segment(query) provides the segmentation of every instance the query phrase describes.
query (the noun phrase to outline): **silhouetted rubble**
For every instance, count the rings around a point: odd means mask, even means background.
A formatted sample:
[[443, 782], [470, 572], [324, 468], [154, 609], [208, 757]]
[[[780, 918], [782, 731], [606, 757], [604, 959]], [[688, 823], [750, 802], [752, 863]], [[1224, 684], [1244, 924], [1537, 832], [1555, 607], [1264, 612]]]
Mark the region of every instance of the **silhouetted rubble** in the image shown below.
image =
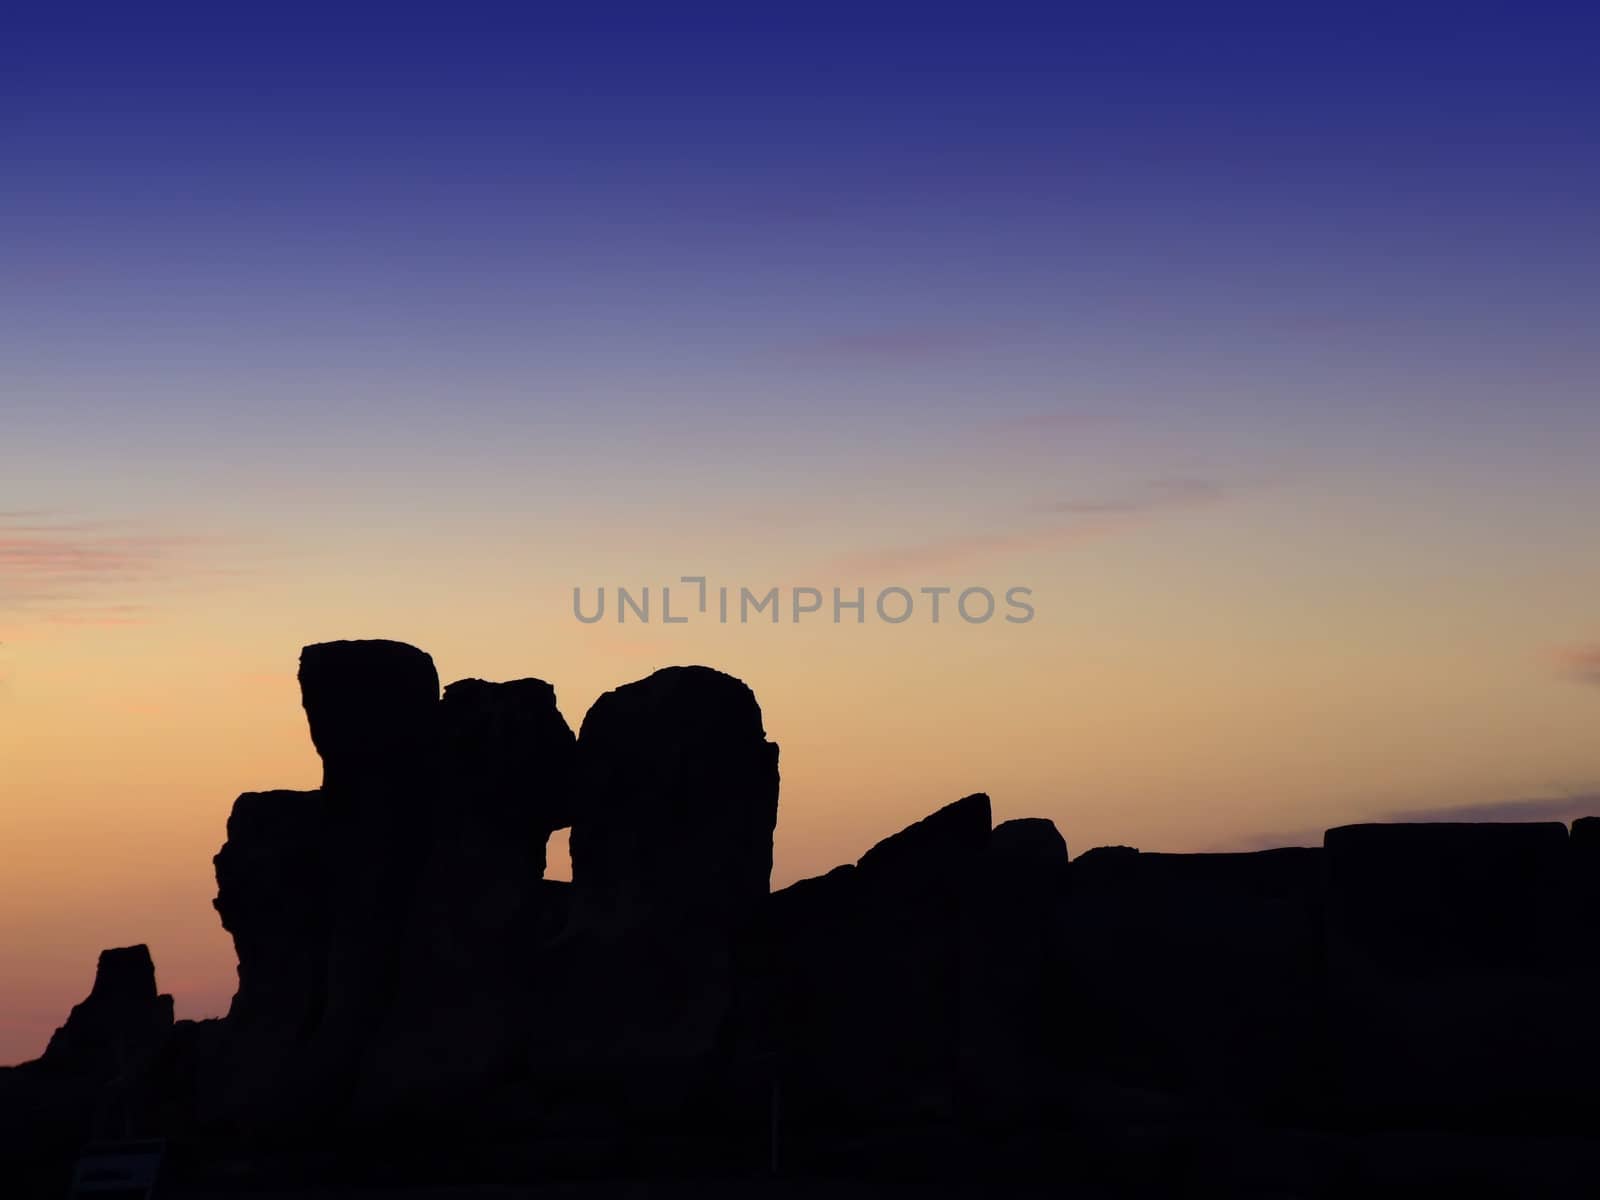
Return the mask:
[[106, 1122], [111, 1096], [151, 1069], [174, 1025], [172, 995], [158, 993], [153, 962], [146, 945], [102, 950], [90, 992], [52, 1036], [41, 1058], [0, 1071], [0, 1195], [24, 1195], [23, 1185], [40, 1183], [56, 1195], [64, 1185], [50, 1165], [70, 1154]]
[[[1218, 1186], [1299, 1194], [1504, 1183], [1555, 1190], [1596, 1162], [1600, 1038], [1589, 1032], [1600, 983], [1592, 931], [1600, 914], [1600, 818], [1563, 825], [1358, 825], [1329, 830], [1322, 847], [1187, 856], [1099, 846], [1073, 858], [1050, 820], [993, 821], [985, 794], [954, 801], [828, 873], [770, 892], [779, 757], [748, 686], [708, 667], [670, 667], [599, 697], [574, 737], [547, 682], [460, 680], [442, 691], [430, 657], [403, 643], [370, 641], [307, 646], [299, 669], [305, 710], [325, 774], [320, 789], [241, 794], [216, 859], [217, 911], [238, 952], [239, 986], [226, 1019], [175, 1023], [144, 947], [104, 952], [94, 988], [35, 1062], [0, 1072], [7, 1157], [56, 1154], [95, 1130], [164, 1135], [196, 1154], [270, 1160], [292, 1185], [340, 1163], [385, 1161], [407, 1177], [514, 1179], [712, 1168], [1059, 1178], [1143, 1195]], [[543, 879], [547, 838], [571, 827], [572, 883]]]

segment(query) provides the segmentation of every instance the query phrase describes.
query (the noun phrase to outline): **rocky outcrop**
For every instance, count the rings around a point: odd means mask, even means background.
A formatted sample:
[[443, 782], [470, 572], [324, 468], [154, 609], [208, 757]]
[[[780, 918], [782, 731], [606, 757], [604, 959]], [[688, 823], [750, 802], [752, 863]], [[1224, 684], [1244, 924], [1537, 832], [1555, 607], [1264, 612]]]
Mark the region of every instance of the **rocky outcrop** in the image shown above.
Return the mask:
[[38, 1065], [45, 1071], [108, 1081], [152, 1053], [173, 1024], [173, 997], [157, 992], [154, 965], [146, 945], [106, 950], [100, 954], [93, 986], [87, 998], [73, 1008], [66, 1022], [53, 1034]]

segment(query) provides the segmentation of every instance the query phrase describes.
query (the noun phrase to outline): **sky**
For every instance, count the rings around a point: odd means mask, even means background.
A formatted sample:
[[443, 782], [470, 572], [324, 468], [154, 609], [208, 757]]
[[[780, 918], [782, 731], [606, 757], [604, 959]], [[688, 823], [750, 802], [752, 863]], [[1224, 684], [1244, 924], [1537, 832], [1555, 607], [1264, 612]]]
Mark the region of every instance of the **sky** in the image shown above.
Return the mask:
[[[998, 817], [1050, 816], [1075, 852], [1109, 842], [1177, 852], [1315, 843], [1331, 824], [1397, 818], [1565, 819], [1600, 809], [1600, 412], [1599, 43], [1565, 10], [1522, 5], [1501, 15], [1460, 7], [1305, 27], [1175, 9], [1126, 26], [771, 29], [708, 22], [635, 31], [360, 23], [8, 28], [0, 39], [0, 1063], [32, 1057], [88, 987], [99, 948], [146, 941], [182, 1017], [222, 1014], [234, 987], [232, 949], [211, 908], [213, 855], [236, 794], [319, 781], [293, 675], [301, 645], [341, 637], [397, 637], [432, 652], [443, 679], [544, 677], [574, 728], [598, 694], [667, 664], [703, 661], [750, 682], [783, 757], [774, 885], [824, 871], [947, 801], [986, 790]], [[783, 620], [661, 622], [660, 588], [689, 599], [682, 577], [782, 594]], [[967, 622], [948, 608], [961, 590], [1028, 588], [1033, 620]], [[788, 612], [795, 588], [867, 594], [867, 620]], [[616, 588], [655, 594], [654, 621], [615, 622]], [[912, 593], [912, 619], [880, 620], [872, 599], [889, 586]], [[613, 600], [604, 621], [575, 620], [573, 590]], [[922, 587], [952, 587], [936, 624]]]

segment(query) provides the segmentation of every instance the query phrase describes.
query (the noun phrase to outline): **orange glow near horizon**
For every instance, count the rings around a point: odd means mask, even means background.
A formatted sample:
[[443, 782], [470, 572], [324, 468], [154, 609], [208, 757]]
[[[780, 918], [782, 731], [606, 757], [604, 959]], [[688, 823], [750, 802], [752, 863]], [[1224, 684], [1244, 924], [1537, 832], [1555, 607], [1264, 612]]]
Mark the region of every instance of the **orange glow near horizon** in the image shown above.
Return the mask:
[[[486, 582], [457, 604], [450, 580], [401, 564], [373, 577], [215, 582], [194, 596], [175, 589], [137, 623], [28, 627], [8, 647], [0, 747], [6, 768], [0, 838], [9, 853], [0, 892], [0, 937], [9, 992], [0, 1059], [30, 1058], [87, 988], [99, 948], [147, 941], [182, 1017], [221, 1015], [233, 990], [233, 951], [212, 910], [212, 863], [233, 797], [243, 790], [316, 787], [321, 771], [304, 726], [294, 671], [300, 644], [340, 636], [394, 636], [432, 652], [442, 677], [550, 679], [573, 729], [600, 692], [671, 663], [706, 662], [746, 679], [762, 703], [769, 736], [781, 745], [782, 790], [773, 885], [825, 871], [942, 804], [976, 790], [991, 794], [997, 820], [1034, 814], [1054, 818], [1074, 852], [1111, 841], [1167, 850], [1206, 850], [1315, 839], [1323, 826], [1395, 812], [1555, 795], [1594, 775], [1591, 692], [1550, 677], [1547, 662], [1510, 652], [1462, 662], [1460, 638], [1506, 645], [1504, 597], [1487, 588], [1444, 621], [1427, 618], [1419, 579], [1399, 607], [1348, 575], [1336, 607], [1314, 598], [1328, 580], [1310, 576], [1257, 592], [1202, 564], [1227, 541], [1240, 558], [1237, 529], [1220, 523], [1118, 536], [1066, 559], [1058, 551], [986, 565], [969, 576], [1003, 591], [1001, 580], [1029, 580], [1038, 616], [1024, 625], [792, 623], [580, 624], [570, 617], [571, 586], [511, 564], [485, 565]], [[552, 873], [563, 871], [561, 838], [553, 840]], [[641, 570], [640, 586], [676, 577]]]

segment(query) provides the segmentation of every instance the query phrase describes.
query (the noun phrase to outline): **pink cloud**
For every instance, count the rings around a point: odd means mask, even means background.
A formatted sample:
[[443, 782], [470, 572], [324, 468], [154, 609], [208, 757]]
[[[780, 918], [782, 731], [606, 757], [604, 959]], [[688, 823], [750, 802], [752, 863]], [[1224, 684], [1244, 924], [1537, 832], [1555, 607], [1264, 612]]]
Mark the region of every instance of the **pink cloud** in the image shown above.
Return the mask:
[[1600, 686], [1600, 643], [1591, 643], [1563, 648], [1556, 653], [1556, 666], [1565, 674], [1579, 682]]
[[118, 522], [71, 520], [38, 511], [0, 512], [0, 616], [12, 630], [29, 626], [117, 626], [137, 624], [146, 618], [146, 606], [127, 597], [130, 592], [192, 568], [186, 561], [192, 549], [205, 544], [205, 539], [149, 533]]

